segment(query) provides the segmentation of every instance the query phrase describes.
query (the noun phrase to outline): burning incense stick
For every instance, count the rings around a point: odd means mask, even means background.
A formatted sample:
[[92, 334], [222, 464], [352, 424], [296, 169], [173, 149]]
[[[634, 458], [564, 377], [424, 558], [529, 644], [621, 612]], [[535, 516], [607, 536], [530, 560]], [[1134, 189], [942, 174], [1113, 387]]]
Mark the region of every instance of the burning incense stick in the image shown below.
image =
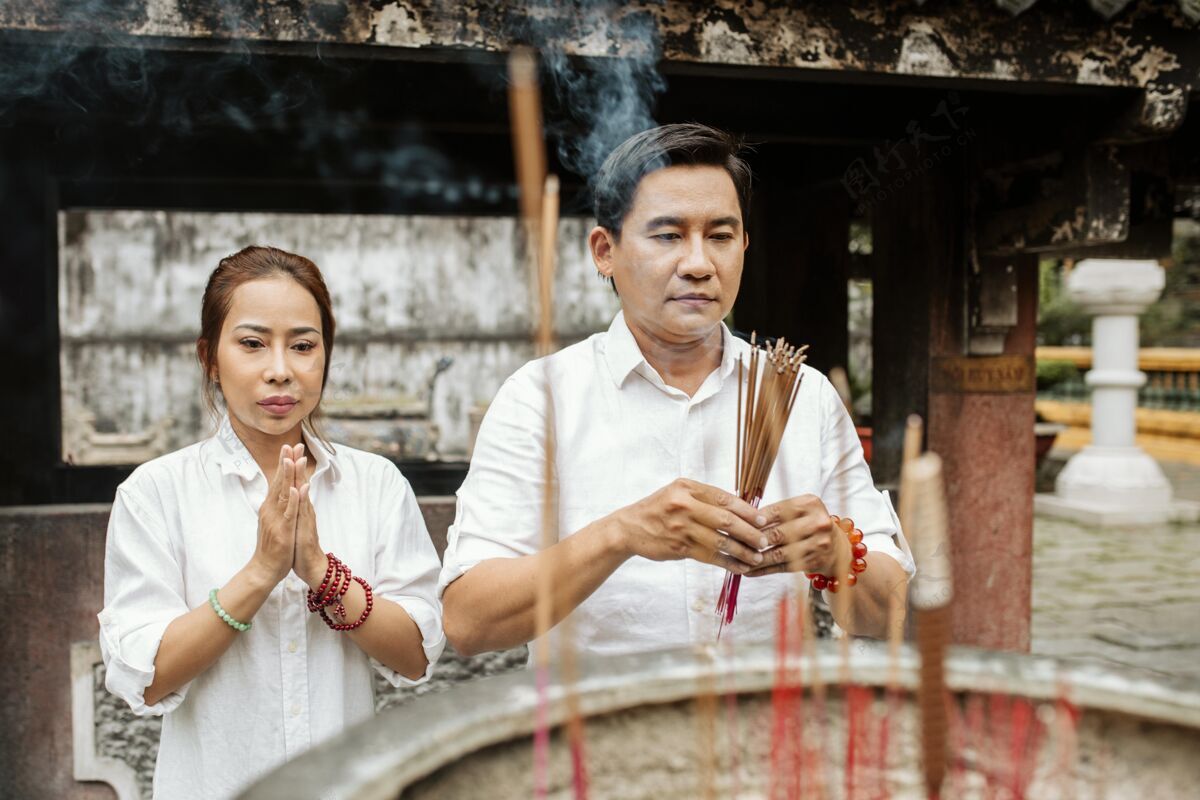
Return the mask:
[[[546, 175], [540, 97], [535, 56], [524, 48], [513, 51], [509, 59], [509, 100], [516, 174], [520, 190], [520, 207], [529, 252], [535, 261], [530, 272], [536, 277], [539, 319], [536, 336], [539, 355], [548, 355], [549, 343], [544, 320], [552, 318], [544, 299], [553, 295], [543, 288], [553, 269], [547, 270], [540, 236], [543, 194]], [[552, 583], [550, 570], [540, 570], [537, 578], [535, 616], [536, 639], [541, 644], [536, 649], [535, 677], [538, 697], [535, 713], [533, 781], [535, 798], [547, 797], [549, 776], [549, 736], [548, 697], [550, 678], [549, 648], [545, 640], [552, 617]], [[547, 546], [552, 530], [550, 524], [552, 517], [550, 485], [547, 481], [541, 514], [543, 549]], [[547, 412], [544, 432], [545, 446], [544, 479], [551, 477], [553, 429]]]
[[509, 59], [509, 102], [517, 180], [520, 187], [520, 206], [523, 219], [531, 225], [540, 220], [543, 185], [547, 171], [545, 154], [540, 95], [537, 73], [537, 62], [534, 53], [527, 48], [515, 48]]
[[[545, 178], [545, 193], [540, 205], [542, 212], [537, 266], [539, 307], [539, 317], [536, 338], [538, 355], [544, 357], [552, 352], [554, 340], [552, 311], [556, 233], [559, 207], [558, 182], [555, 176]], [[557, 515], [553, 488], [554, 476], [555, 443], [549, 375], [544, 381], [546, 407], [544, 417], [544, 455], [543, 470], [544, 492], [542, 508], [541, 546], [544, 551], [557, 542]], [[553, 595], [552, 572], [548, 569], [541, 569], [537, 575], [536, 636], [540, 642], [551, 628]], [[538, 648], [536, 657], [538, 669], [549, 668], [549, 648], [544, 645]]]
[[[887, 622], [887, 633], [889, 662], [888, 681], [889, 692], [899, 691], [899, 656], [904, 636], [907, 593], [902, 586], [897, 588], [888, 599]], [[903, 440], [901, 486], [898, 511], [902, 529], [906, 531], [908, 523], [912, 518], [911, 502], [913, 493], [905, 491], [904, 481], [905, 475], [904, 468], [920, 456], [921, 452], [923, 432], [923, 421], [920, 416], [913, 414], [907, 418]]]
[[[535, 338], [537, 354], [543, 358], [555, 350], [553, 293], [559, 202], [559, 185], [556, 176], [547, 176], [536, 60], [531, 50], [517, 49], [509, 59], [510, 90], [509, 96], [517, 179], [520, 187], [520, 205], [530, 253], [536, 258], [535, 270], [538, 319]], [[550, 568], [538, 571], [535, 609], [537, 702], [534, 743], [534, 795], [540, 798], [547, 796], [549, 779], [549, 727], [548, 702], [551, 656], [548, 635], [553, 619], [554, 587]], [[587, 787], [582, 720], [575, 695], [570, 689], [576, 672], [569, 627], [559, 632], [568, 718], [566, 727], [570, 744], [575, 798], [586, 798]], [[558, 542], [555, 478], [554, 473], [555, 449], [553, 405], [548, 374], [544, 380], [545, 391], [542, 532], [542, 551]]]
[[[546, 179], [542, 209], [539, 269], [539, 291], [541, 314], [539, 319], [538, 338], [538, 354], [547, 355], [555, 348], [553, 317], [553, 287], [559, 207], [559, 184], [556, 176], [550, 175]], [[567, 616], [560, 624], [559, 641], [562, 678], [566, 690], [567, 722], [567, 736], [571, 752], [574, 795], [577, 800], [586, 798], [588, 785], [583, 720], [576, 693], [572, 690], [577, 680], [577, 667], [571, 616]], [[544, 482], [546, 486], [543, 505], [542, 549], [550, 547], [558, 541], [557, 514], [554, 468], [555, 451], [554, 421], [549, 379], [547, 374], [545, 380], [546, 393]], [[539, 637], [549, 630], [551, 619], [551, 587], [547, 586], [539, 597]], [[548, 583], [541, 575], [549, 575], [549, 570], [542, 570], [538, 578]]]
[[[739, 359], [738, 404], [738, 428], [736, 444], [736, 483], [739, 496], [756, 507], [761, 501], [766, 483], [780, 446], [783, 434], [802, 380], [801, 367], [805, 360], [808, 346], [796, 347], [790, 345], [782, 338], [764, 347], [758, 347], [756, 334], [752, 334], [747, 383], [744, 400], [742, 385], [742, 363]], [[733, 573], [727, 573], [717, 605], [721, 628], [733, 620], [741, 576]]]
[[912, 594], [921, 662], [918, 701], [921, 714], [921, 738], [926, 789], [931, 798], [939, 796], [946, 769], [946, 727], [945, 686], [943, 668], [949, 625], [949, 603], [951, 596], [951, 574], [948, 553], [947, 512], [943, 486], [941, 461], [936, 454], [927, 453], [908, 462], [903, 468], [901, 505], [908, 515], [901, 523], [912, 536], [918, 569]]

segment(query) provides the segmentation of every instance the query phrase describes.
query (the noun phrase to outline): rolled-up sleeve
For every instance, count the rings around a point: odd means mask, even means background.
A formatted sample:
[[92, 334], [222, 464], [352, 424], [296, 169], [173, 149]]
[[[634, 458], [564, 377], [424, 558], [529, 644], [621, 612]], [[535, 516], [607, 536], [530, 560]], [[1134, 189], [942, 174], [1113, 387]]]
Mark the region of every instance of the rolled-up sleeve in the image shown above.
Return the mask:
[[438, 584], [440, 594], [451, 583], [480, 562], [496, 558], [511, 558], [535, 554], [540, 548], [540, 528], [544, 486], [544, 424], [545, 404], [543, 359], [526, 365], [505, 382], [491, 404], [479, 430], [467, 478], [458, 492], [455, 519], [448, 531], [444, 562]]
[[144, 691], [153, 681], [155, 660], [165, 630], [174, 619], [188, 612], [184, 596], [182, 570], [171, 549], [161, 515], [150, 510], [155, 505], [138, 498], [136, 491], [123, 484], [116, 493], [107, 531], [104, 579], [104, 607], [99, 615], [101, 652], [106, 669], [105, 688], [127, 702], [134, 713], [140, 716], [156, 716], [172, 711], [182, 703], [189, 685], [181, 687], [153, 705], [145, 704]]
[[395, 467], [388, 462], [384, 482], [384, 495], [391, 507], [375, 549], [375, 594], [401, 606], [418, 626], [422, 636], [422, 646], [428, 662], [424, 675], [414, 681], [372, 658], [371, 665], [395, 687], [420, 684], [428, 680], [445, 646], [441, 608], [437, 586], [440, 565], [412, 488]]
[[889, 496], [876, 488], [853, 422], [830, 382], [819, 373], [811, 373], [820, 383], [820, 406], [825, 423], [822, 436], [822, 468], [823, 484], [822, 499], [831, 514], [851, 518], [864, 535], [863, 542], [870, 552], [885, 554], [896, 560], [910, 577], [915, 573], [915, 566]]

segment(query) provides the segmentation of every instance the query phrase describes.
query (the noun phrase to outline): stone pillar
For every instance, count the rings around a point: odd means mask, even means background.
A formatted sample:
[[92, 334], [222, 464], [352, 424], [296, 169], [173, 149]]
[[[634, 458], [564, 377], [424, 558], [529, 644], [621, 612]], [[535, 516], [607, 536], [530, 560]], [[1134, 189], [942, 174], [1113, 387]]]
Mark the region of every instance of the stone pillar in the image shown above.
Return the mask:
[[1080, 262], [1068, 278], [1068, 295], [1093, 315], [1093, 367], [1085, 377], [1092, 390], [1092, 443], [1071, 458], [1057, 478], [1055, 495], [1037, 497], [1037, 511], [1099, 525], [1153, 524], [1167, 521], [1182, 509], [1172, 502], [1172, 489], [1157, 463], [1135, 444], [1137, 393], [1147, 378], [1138, 368], [1139, 329], [1138, 316], [1159, 297], [1164, 285], [1163, 269], [1154, 261], [1091, 259]]

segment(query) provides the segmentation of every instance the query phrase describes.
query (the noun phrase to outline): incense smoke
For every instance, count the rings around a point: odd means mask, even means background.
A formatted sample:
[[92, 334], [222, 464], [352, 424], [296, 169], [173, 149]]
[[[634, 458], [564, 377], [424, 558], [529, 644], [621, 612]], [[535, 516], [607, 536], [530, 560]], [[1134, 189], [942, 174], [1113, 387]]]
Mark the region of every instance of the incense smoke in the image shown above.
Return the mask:
[[[536, 0], [527, 6], [522, 30], [514, 31], [514, 39], [525, 41], [538, 48], [545, 72], [547, 109], [546, 132], [555, 143], [560, 164], [579, 175], [590, 180], [613, 149], [631, 135], [654, 126], [653, 105], [667, 85], [657, 66], [662, 49], [654, 13], [645, 9], [630, 11], [614, 0], [576, 0], [563, 11], [561, 5]], [[584, 59], [568, 56], [566, 42], [603, 41], [612, 55]], [[546, 9], [558, 8], [558, 12], [547, 14]]]
[[[346, 63], [318, 58], [322, 69], [293, 69], [259, 52], [261, 44], [245, 38], [262, 27], [263, 4], [230, 0], [212, 0], [189, 7], [218, 49], [169, 49], [123, 33], [137, 7], [108, 0], [77, 0], [55, 4], [57, 32], [13, 38], [0, 52], [0, 125], [30, 116], [85, 125], [112, 124], [162, 132], [146, 142], [147, 153], [211, 131], [233, 128], [252, 135], [268, 132], [288, 135], [320, 178], [369, 176], [403, 195], [422, 195], [450, 207], [465, 198], [500, 204], [511, 202], [512, 194], [471, 176], [475, 173], [452, 160], [419, 126], [384, 131], [373, 125], [367, 110], [339, 107], [335, 98], [339, 79], [351, 84], [359, 73]], [[586, 179], [594, 175], [609, 152], [628, 136], [654, 125], [653, 105], [667, 85], [657, 69], [661, 48], [654, 5], [628, 8], [614, 0], [527, 0], [493, 12], [487, 24], [496, 24], [511, 41], [528, 43], [539, 50], [544, 68], [547, 134], [563, 168]], [[504, 68], [494, 63], [480, 82], [496, 89]], [[317, 4], [301, 7], [315, 28], [326, 27]], [[609, 55], [581, 58], [570, 54], [580, 47]]]
[[[69, 138], [90, 147], [101, 132], [114, 137], [120, 129], [141, 130], [145, 156], [232, 128], [252, 137], [264, 134], [286, 139], [304, 157], [302, 163], [322, 179], [369, 178], [404, 196], [418, 195], [442, 203], [454, 204], [457, 194], [471, 194], [472, 182], [454, 178], [451, 160], [416, 126], [385, 128], [373, 125], [367, 109], [338, 104], [337, 89], [361, 79], [355, 64], [302, 55], [306, 68], [294, 69], [288, 59], [262, 55], [262, 44], [245, 38], [249, 32], [261, 28], [253, 3], [212, 0], [193, 8], [216, 47], [195, 49], [171, 47], [123, 33], [138, 10], [109, 0], [79, 0], [56, 5], [55, 31], [13, 36], [0, 51], [0, 124], [13, 125], [26, 118], [51, 121], [55, 139]], [[482, 200], [499, 203], [503, 198], [475, 189]], [[317, 7], [303, 9], [313, 20]], [[18, 11], [8, 11], [9, 19], [19, 19]]]

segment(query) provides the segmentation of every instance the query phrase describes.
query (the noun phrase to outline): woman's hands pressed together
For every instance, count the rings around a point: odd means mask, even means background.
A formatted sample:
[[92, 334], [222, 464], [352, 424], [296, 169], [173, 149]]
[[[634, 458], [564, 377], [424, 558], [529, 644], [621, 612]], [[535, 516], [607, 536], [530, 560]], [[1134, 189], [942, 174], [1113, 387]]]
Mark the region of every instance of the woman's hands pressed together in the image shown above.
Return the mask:
[[[269, 485], [267, 493], [258, 513], [257, 545], [250, 564], [271, 587], [277, 585], [292, 569], [295, 556], [296, 531], [300, 505], [300, 491], [296, 486], [297, 464], [293, 447], [284, 445], [281, 449], [278, 465]], [[303, 444], [294, 449], [302, 450]]]
[[323, 579], [328, 567], [328, 559], [320, 543], [317, 530], [315, 509], [312, 504], [310, 494], [311, 487], [307, 477], [307, 457], [304, 453], [304, 444], [298, 446], [300, 454], [297, 463], [297, 473], [296, 484], [299, 495], [298, 511], [296, 523], [295, 552], [292, 567], [298, 576], [315, 589]]
[[257, 547], [249, 565], [273, 588], [293, 569], [307, 583], [315, 587], [325, 575], [327, 560], [317, 535], [315, 510], [312, 505], [307, 474], [308, 461], [304, 444], [281, 447], [279, 462], [259, 511]]

